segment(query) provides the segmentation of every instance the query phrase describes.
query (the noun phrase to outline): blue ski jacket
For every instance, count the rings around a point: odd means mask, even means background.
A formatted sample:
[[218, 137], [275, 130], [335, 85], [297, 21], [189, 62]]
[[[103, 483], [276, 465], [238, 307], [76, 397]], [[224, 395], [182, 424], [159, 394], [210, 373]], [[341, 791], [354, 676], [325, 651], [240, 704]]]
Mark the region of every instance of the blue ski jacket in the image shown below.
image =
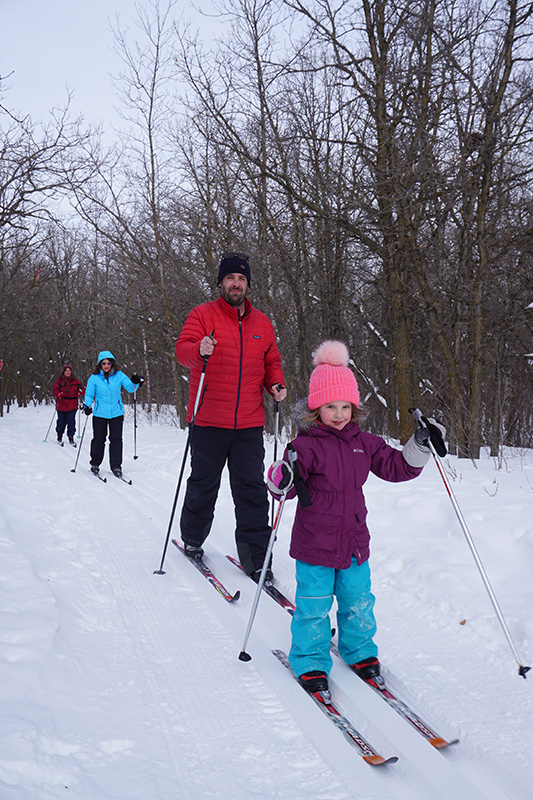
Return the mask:
[[[91, 375], [88, 380], [83, 404], [90, 406], [94, 405], [93, 412], [94, 416], [107, 419], [115, 418], [124, 414], [124, 408], [121, 398], [121, 387], [132, 393], [137, 387], [123, 371], [115, 371], [105, 377], [102, 369], [98, 375]], [[105, 357], [113, 357], [107, 350], [99, 354], [99, 361]]]

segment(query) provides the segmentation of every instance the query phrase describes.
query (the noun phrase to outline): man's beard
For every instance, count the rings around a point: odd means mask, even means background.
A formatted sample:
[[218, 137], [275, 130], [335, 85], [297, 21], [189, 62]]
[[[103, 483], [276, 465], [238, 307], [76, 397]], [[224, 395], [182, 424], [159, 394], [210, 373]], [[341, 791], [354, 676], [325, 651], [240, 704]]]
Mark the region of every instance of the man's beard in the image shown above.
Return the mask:
[[246, 289], [235, 291], [221, 288], [221, 294], [223, 298], [229, 305], [233, 307], [237, 307], [241, 305], [244, 301], [246, 294]]

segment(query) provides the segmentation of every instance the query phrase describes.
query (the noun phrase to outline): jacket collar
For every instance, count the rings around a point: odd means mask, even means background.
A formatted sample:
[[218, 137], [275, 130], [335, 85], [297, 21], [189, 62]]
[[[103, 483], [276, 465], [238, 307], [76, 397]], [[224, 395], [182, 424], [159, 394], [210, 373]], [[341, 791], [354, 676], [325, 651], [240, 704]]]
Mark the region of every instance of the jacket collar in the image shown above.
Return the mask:
[[311, 425], [307, 430], [307, 434], [314, 436], [321, 436], [332, 435], [346, 441], [359, 433], [360, 429], [357, 423], [353, 422], [349, 422], [341, 431], [333, 427], [317, 423]]
[[[215, 301], [224, 312], [230, 317], [238, 321], [239, 319], [239, 313], [238, 309], [232, 306], [220, 296], [216, 301]], [[254, 308], [246, 296], [245, 298], [245, 310], [244, 314], [242, 318], [246, 317], [251, 311]]]

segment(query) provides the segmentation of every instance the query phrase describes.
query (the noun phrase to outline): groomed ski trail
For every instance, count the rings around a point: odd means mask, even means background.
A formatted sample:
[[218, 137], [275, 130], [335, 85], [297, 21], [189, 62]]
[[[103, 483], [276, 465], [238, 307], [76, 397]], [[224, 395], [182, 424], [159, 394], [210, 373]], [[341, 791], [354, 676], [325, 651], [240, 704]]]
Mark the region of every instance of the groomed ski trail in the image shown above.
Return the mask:
[[[90, 800], [152, 797], [156, 800], [211, 800], [214, 773], [223, 797], [311, 800], [344, 800], [355, 795], [361, 800], [529, 800], [530, 790], [515, 776], [511, 759], [508, 773], [501, 774], [501, 762], [490, 770], [490, 753], [479, 752], [475, 739], [454, 728], [462, 743], [441, 754], [435, 751], [341, 663], [335, 663], [331, 676], [337, 702], [382, 754], [397, 754], [401, 760], [376, 774], [350, 750], [270, 652], [273, 647], [290, 647], [290, 616], [264, 594], [248, 646], [253, 661], [246, 665], [237, 660], [256, 586], [227, 562], [223, 553], [233, 551], [233, 516], [226, 475], [206, 552], [213, 569], [230, 590], [242, 590], [238, 603], [228, 605], [178, 553], [168, 549], [163, 577], [152, 573], [158, 567], [184, 443], [164, 448], [163, 437], [146, 448], [140, 460], [129, 468], [134, 486], [96, 482], [79, 460], [78, 474], [72, 474], [63, 448], [48, 449], [39, 439], [40, 415], [20, 409], [4, 428], [0, 451], [4, 464], [17, 446], [17, 471], [32, 477], [26, 494], [9, 493], [9, 472], [4, 473], [2, 496], [7, 534], [12, 534], [21, 520], [31, 516], [34, 534], [20, 544], [20, 556], [35, 568], [37, 581], [49, 583], [50, 603], [69, 607], [69, 586], [77, 584], [67, 619], [57, 621], [57, 635], [66, 637], [61, 669], [69, 691], [80, 685], [79, 712], [95, 716], [95, 740], [74, 742], [69, 719], [58, 717], [48, 727], [48, 741], [25, 771], [29, 784], [15, 800], [55, 800], [61, 782], [92, 784]], [[448, 678], [440, 672], [430, 687], [421, 670], [409, 686], [398, 686], [418, 710], [441, 729], [457, 717], [462, 698], [452, 710], [440, 702], [438, 689]], [[421, 665], [426, 667], [427, 655], [449, 646], [429, 612], [426, 626], [408, 634], [420, 639]], [[388, 630], [406, 624], [395, 594], [379, 591], [378, 611], [386, 646]], [[284, 553], [290, 514], [275, 557], [275, 573], [285, 594], [293, 599], [292, 562]], [[41, 679], [51, 692], [65, 689], [55, 678], [57, 652], [52, 651], [54, 662], [41, 665]], [[99, 642], [104, 636], [109, 648], [104, 662], [90, 656], [92, 634]], [[86, 634], [87, 650], [81, 653], [72, 650], [80, 629]], [[62, 502], [48, 503], [46, 514], [39, 513], [40, 498], [60, 494]], [[64, 766], [54, 779], [49, 749]], [[463, 716], [487, 712], [466, 705]], [[157, 775], [156, 785], [148, 786], [146, 775]], [[18, 420], [27, 434], [22, 446]], [[467, 696], [471, 686], [465, 676], [464, 688]], [[483, 675], [482, 654], [476, 668]], [[5, 768], [0, 754], [0, 781]], [[398, 669], [406, 667], [398, 655]]]

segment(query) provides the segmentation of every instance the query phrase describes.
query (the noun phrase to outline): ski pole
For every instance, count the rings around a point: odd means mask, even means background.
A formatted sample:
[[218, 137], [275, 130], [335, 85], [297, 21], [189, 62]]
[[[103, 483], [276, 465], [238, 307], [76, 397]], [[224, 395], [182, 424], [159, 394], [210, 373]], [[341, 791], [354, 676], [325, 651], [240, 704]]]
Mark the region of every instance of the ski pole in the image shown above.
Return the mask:
[[56, 414], [57, 409], [55, 407], [52, 418], [45, 437], [43, 441], [43, 443], [46, 443], [52, 425]]
[[[472, 553], [496, 613], [516, 661], [519, 667], [518, 674], [526, 679], [526, 673], [530, 670], [530, 666], [524, 666], [519, 657], [507, 625], [487, 575], [476, 548], [475, 544], [467, 526], [466, 522], [456, 499], [449, 481], [445, 473], [432, 441], [430, 437], [428, 442], [428, 446], [445, 486], [462, 529]], [[426, 418], [422, 414], [419, 409], [410, 409], [410, 411], [420, 425], [429, 429]]]
[[86, 416], [79, 447], [74, 467], [71, 471], [71, 472], [75, 473], [80, 455], [86, 428], [89, 417], [90, 416]]
[[134, 409], [134, 455], [133, 457], [135, 461], [138, 457], [136, 453], [136, 431], [137, 427], [136, 410], [136, 396], [137, 386], [134, 391], [133, 403]]
[[286, 494], [290, 486], [283, 490], [282, 498], [279, 504], [278, 511], [275, 523], [272, 528], [271, 534], [256, 592], [248, 623], [243, 643], [242, 649], [238, 656], [239, 660], [247, 662], [251, 660], [251, 656], [246, 651], [246, 647], [252, 628], [264, 583], [273, 548], [280, 522], [283, 509], [286, 499]]
[[[278, 441], [279, 419], [279, 401], [274, 400], [275, 418], [274, 439], [273, 464], [277, 459], [277, 447]], [[275, 509], [275, 499], [276, 498], [272, 497], [271, 512], [271, 527], [274, 523]]]
[[[193, 414], [187, 437], [185, 449], [180, 471], [172, 507], [165, 541], [159, 570], [155, 570], [153, 574], [165, 574], [163, 567], [176, 508], [189, 447], [191, 434], [193, 430], [202, 390], [205, 377], [206, 368], [210, 355], [205, 356], [195, 401]], [[214, 329], [210, 335], [211, 339], [214, 337]]]

